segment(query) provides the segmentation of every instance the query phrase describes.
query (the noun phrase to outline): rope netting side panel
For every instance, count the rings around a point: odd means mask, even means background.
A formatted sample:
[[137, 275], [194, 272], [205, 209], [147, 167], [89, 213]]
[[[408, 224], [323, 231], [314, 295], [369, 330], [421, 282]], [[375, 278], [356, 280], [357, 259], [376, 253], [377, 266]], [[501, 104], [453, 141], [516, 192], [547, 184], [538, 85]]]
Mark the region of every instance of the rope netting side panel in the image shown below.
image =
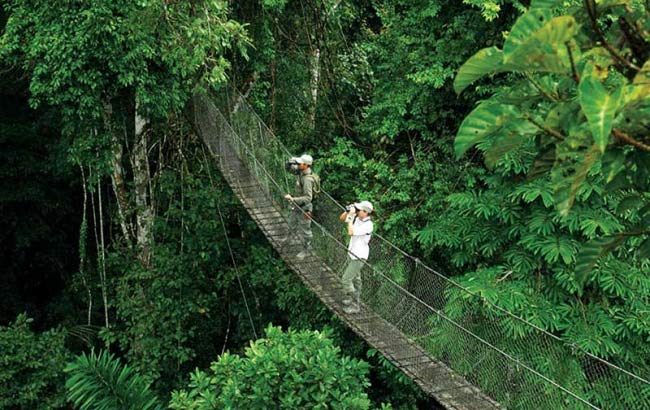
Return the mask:
[[[390, 323], [434, 358], [443, 363], [508, 409], [552, 410], [561, 409], [650, 409], [650, 383], [646, 374], [631, 372], [565, 343], [558, 337], [480, 297], [400, 250], [377, 233], [372, 239], [370, 257], [362, 272], [361, 302], [363, 306]], [[284, 194], [292, 191], [295, 178], [284, 171], [284, 163], [291, 155], [277, 137], [272, 133], [239, 93], [223, 90], [218, 95], [196, 99], [195, 109], [209, 111], [203, 115], [223, 118], [209, 126], [197, 121], [204, 134], [215, 136], [209, 141], [214, 152], [222, 152], [219, 147], [220, 135], [227, 135], [229, 144], [259, 183], [265, 195], [272, 199], [275, 209], [288, 212]], [[338, 218], [344, 207], [324, 191], [317, 200], [312, 227], [315, 253], [335, 272], [342, 272], [347, 260], [346, 231]]]

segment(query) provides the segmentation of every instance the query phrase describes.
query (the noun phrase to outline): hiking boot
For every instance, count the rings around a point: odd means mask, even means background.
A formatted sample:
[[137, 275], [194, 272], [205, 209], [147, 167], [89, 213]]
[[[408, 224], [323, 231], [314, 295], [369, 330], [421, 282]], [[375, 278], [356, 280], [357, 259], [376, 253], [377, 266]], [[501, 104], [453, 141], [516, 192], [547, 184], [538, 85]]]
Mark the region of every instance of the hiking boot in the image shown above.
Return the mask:
[[353, 314], [358, 313], [360, 312], [360, 308], [358, 304], [351, 304], [353, 305], [348, 305], [343, 308], [343, 311], [348, 314]]
[[302, 260], [304, 260], [307, 256], [311, 255], [311, 250], [307, 249], [304, 250], [300, 252], [296, 255], [297, 259]]

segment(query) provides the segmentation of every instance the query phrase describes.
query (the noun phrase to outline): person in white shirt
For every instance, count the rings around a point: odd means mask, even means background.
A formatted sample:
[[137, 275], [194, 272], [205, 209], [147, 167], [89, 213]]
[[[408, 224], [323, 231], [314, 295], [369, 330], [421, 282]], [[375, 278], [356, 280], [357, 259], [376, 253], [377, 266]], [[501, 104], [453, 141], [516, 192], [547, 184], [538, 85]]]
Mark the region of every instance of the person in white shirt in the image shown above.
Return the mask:
[[347, 232], [350, 237], [350, 241], [348, 247], [348, 262], [342, 277], [342, 283], [345, 294], [343, 301], [343, 310], [349, 314], [359, 312], [359, 304], [361, 285], [361, 271], [369, 255], [369, 244], [374, 227], [370, 215], [373, 211], [373, 205], [368, 201], [361, 201], [350, 206], [348, 211], [341, 214], [340, 220], [347, 224]]

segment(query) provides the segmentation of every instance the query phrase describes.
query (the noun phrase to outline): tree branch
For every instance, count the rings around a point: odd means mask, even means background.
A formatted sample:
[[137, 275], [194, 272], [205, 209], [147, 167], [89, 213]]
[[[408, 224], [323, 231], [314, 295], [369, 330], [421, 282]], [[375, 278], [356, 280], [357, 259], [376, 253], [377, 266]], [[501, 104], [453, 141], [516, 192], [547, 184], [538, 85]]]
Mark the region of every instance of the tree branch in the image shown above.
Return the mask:
[[613, 129], [612, 132], [615, 137], [621, 141], [628, 144], [632, 145], [637, 148], [650, 153], [650, 145], [644, 143], [634, 138], [622, 131], [618, 129]]
[[609, 51], [611, 55], [621, 63], [629, 68], [634, 70], [639, 71], [642, 69], [628, 60], [617, 50], [607, 41], [604, 34], [598, 25], [597, 18], [597, 11], [595, 3], [592, 3], [593, 0], [584, 0], [584, 4], [590, 19], [592, 27], [600, 39], [604, 47]]
[[535, 81], [533, 79], [528, 73], [525, 73], [526, 78], [531, 82], [535, 88], [547, 98], [552, 101], [557, 103], [558, 101], [559, 103], [559, 99], [552, 95], [547, 91], [540, 85]]
[[577, 83], [581, 82], [580, 81], [580, 77], [577, 71], [577, 70], [574, 59], [572, 50], [569, 42], [568, 41], [564, 43], [567, 49], [572, 70], [573, 80]]
[[524, 114], [524, 119], [528, 120], [530, 122], [541, 130], [561, 141], [563, 141], [567, 138], [558, 131], [553, 129], [545, 126], [541, 124], [534, 119], [528, 114]]

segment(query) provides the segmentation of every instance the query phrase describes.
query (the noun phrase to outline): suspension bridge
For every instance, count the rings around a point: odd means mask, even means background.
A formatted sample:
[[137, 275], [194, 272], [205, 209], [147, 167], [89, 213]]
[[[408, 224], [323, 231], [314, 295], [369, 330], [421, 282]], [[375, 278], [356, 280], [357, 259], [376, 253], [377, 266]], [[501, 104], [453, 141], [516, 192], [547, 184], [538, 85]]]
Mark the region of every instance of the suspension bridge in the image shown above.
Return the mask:
[[[231, 91], [224, 91], [216, 95], [196, 95], [193, 100], [195, 127], [217, 162], [225, 179], [248, 212], [285, 262], [330, 310], [444, 407], [451, 410], [506, 409], [650, 409], [650, 381], [640, 370], [630, 371], [588, 353], [577, 346], [571, 345], [527, 320], [500, 308], [402, 251], [380, 235], [373, 235], [370, 257], [362, 272], [361, 311], [349, 315], [343, 311], [340, 276], [347, 259], [347, 237], [339, 218], [344, 207], [326, 192], [321, 193], [312, 225], [314, 250], [307, 258], [300, 260], [295, 256], [302, 248], [298, 239], [282, 242], [289, 232], [285, 194], [292, 191], [295, 178], [284, 171], [284, 161], [291, 156], [280, 140], [273, 134], [242, 96]], [[515, 334], [506, 333], [505, 328], [519, 328]]]

